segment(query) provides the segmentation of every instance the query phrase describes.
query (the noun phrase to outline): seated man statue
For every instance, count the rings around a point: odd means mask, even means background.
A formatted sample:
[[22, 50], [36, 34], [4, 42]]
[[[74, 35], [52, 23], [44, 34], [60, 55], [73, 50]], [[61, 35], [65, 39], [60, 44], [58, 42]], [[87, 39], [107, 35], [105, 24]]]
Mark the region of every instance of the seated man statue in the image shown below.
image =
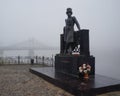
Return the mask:
[[66, 13], [68, 17], [65, 21], [66, 25], [63, 30], [64, 32], [64, 36], [65, 48], [64, 52], [65, 54], [68, 53], [72, 53], [73, 47], [72, 48], [74, 41], [74, 25], [76, 24], [77, 27], [80, 32], [80, 26], [77, 20], [73, 15], [72, 17], [72, 9], [71, 8], [67, 8], [67, 12]]

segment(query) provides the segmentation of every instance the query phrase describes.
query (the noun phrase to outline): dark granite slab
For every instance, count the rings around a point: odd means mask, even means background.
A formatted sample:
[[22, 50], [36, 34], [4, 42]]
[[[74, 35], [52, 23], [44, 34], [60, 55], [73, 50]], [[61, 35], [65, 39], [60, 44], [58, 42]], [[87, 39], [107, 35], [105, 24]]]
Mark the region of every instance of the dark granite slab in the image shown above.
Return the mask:
[[67, 75], [61, 73], [55, 72], [55, 71], [54, 67], [45, 67], [43, 68], [32, 68], [31, 67], [30, 72], [39, 76], [51, 83], [55, 84], [56, 86], [60, 87], [69, 92], [75, 95], [76, 96], [96, 96], [98, 94], [102, 94], [107, 92], [116, 91], [120, 91], [120, 80], [118, 80], [104, 76], [98, 75], [90, 76], [89, 80], [85, 80], [78, 78]]
[[78, 70], [80, 69], [78, 69], [82, 64], [86, 63], [84, 64], [89, 64], [91, 66], [91, 70], [90, 74], [93, 75], [95, 74], [95, 57], [93, 56], [77, 55], [64, 55], [66, 54], [62, 55], [64, 54], [60, 55], [62, 54], [57, 54], [55, 57], [55, 67], [56, 71], [63, 73], [65, 73], [73, 76], [78, 77], [79, 71]]

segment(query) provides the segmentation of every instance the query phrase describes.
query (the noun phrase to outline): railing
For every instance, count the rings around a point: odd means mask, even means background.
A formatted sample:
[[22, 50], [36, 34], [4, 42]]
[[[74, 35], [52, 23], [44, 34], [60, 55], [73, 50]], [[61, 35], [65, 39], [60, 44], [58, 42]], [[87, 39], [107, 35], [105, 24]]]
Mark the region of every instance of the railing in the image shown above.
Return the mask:
[[16, 56], [12, 57], [0, 57], [0, 64], [44, 64], [50, 66], [54, 66], [54, 57], [53, 56], [51, 57], [37, 56], [32, 57], [28, 56]]

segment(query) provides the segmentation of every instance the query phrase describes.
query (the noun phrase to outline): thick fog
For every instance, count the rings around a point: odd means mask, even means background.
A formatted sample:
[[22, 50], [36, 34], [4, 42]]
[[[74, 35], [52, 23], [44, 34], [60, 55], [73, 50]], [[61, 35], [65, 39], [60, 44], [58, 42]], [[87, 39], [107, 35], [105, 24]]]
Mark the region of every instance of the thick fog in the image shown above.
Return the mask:
[[[73, 10], [73, 14], [77, 19], [80, 23], [81, 29], [89, 29], [90, 31], [90, 48], [91, 54], [93, 54], [96, 58], [96, 66], [97, 73], [101, 72], [101, 74], [105, 74], [110, 73], [109, 77], [112, 73], [112, 76], [116, 75], [116, 78], [119, 77], [120, 59], [119, 61], [120, 55], [120, 45], [119, 41], [120, 33], [120, 0], [0, 0], [0, 46], [6, 46], [19, 42], [21, 42], [30, 38], [34, 38], [39, 41], [47, 45], [54, 46], [59, 46], [59, 36], [63, 31], [63, 27], [65, 24], [65, 18], [67, 18], [66, 13], [66, 8], [70, 6]], [[111, 67], [111, 69], [108, 68]]]
[[120, 18], [119, 20], [120, 14], [120, 5], [119, 7], [120, 1], [118, 0], [69, 0], [71, 1], [65, 0], [15, 0], [0, 0], [0, 45], [7, 45], [23, 41], [29, 38], [35, 38], [40, 41], [49, 45], [59, 46], [59, 34], [62, 33], [63, 27], [65, 22], [64, 20], [66, 17], [66, 8], [69, 7], [73, 8], [73, 14], [78, 20], [80, 24], [82, 29], [86, 29], [84, 28], [90, 29], [90, 37], [91, 47], [100, 47], [105, 46], [105, 48], [109, 46], [110, 47], [120, 47], [119, 41], [120, 31]]

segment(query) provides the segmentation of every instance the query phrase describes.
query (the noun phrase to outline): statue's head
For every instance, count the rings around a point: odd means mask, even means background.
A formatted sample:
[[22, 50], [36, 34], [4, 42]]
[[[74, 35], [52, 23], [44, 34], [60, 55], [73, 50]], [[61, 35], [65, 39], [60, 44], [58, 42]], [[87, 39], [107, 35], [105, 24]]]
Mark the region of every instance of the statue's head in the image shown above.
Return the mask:
[[72, 13], [72, 8], [67, 8], [66, 13], [69, 17], [70, 14], [71, 17]]

